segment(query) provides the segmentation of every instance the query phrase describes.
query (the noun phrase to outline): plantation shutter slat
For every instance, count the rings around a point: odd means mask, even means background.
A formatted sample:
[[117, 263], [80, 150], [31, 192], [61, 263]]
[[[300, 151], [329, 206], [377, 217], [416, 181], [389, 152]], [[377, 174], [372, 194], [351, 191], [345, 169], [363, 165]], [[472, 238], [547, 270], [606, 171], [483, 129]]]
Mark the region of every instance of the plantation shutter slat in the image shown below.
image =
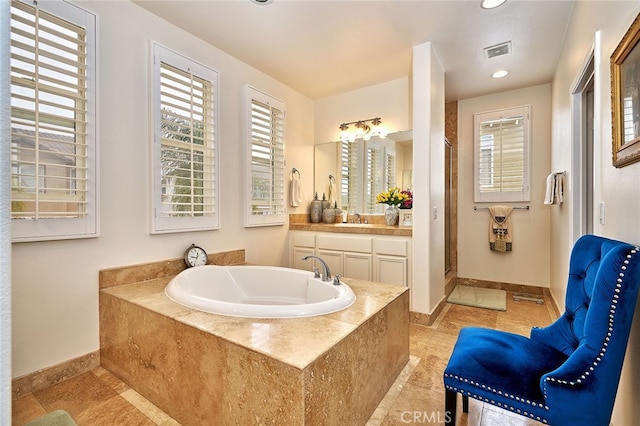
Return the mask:
[[10, 57], [11, 91], [11, 165], [12, 201], [11, 218], [18, 219], [86, 218], [88, 212], [88, 190], [87, 117], [88, 113], [87, 86], [87, 33], [86, 29], [24, 3], [13, 1], [11, 8], [11, 34]]

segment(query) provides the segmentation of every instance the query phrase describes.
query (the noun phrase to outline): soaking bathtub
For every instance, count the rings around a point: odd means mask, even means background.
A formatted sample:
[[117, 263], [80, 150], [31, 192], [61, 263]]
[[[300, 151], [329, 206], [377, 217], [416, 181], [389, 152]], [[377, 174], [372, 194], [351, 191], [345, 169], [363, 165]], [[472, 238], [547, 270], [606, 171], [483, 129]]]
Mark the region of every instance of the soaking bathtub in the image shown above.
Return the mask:
[[174, 277], [165, 288], [165, 294], [173, 301], [192, 308], [211, 313], [230, 316], [256, 318], [288, 318], [317, 316], [336, 312], [351, 306], [357, 298], [351, 288], [345, 284], [335, 285], [331, 282], [325, 282], [310, 272], [291, 268], [262, 266], [228, 266], [206, 265], [184, 270]]

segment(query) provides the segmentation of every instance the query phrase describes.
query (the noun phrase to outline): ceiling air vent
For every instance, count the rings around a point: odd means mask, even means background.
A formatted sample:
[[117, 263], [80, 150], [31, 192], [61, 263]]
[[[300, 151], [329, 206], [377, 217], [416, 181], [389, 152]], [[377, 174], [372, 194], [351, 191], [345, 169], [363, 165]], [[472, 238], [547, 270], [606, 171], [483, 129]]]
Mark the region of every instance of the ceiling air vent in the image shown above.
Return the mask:
[[484, 48], [485, 56], [488, 59], [499, 56], [507, 54], [511, 52], [511, 41], [502, 43]]

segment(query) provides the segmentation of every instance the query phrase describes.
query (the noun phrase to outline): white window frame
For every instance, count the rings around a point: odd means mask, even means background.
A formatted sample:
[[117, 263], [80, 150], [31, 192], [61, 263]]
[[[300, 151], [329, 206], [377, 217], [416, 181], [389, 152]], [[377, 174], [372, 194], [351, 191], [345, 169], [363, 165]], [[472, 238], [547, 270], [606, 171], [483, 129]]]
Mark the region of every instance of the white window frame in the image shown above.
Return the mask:
[[[76, 132], [84, 135], [84, 140], [80, 148], [86, 150], [85, 162], [79, 166], [84, 172], [83, 184], [86, 194], [84, 198], [85, 207], [79, 217], [53, 217], [13, 218], [11, 222], [12, 242], [41, 241], [86, 238], [93, 238], [99, 236], [98, 202], [99, 198], [98, 189], [98, 136], [97, 101], [98, 96], [97, 85], [97, 18], [94, 14], [67, 2], [57, 1], [55, 2], [39, 2], [36, 7], [41, 11], [85, 29], [86, 79], [86, 110], [83, 117], [75, 119]], [[16, 0], [29, 7], [34, 7], [32, 2]], [[45, 189], [38, 189], [33, 193], [45, 193]], [[44, 177], [38, 176], [37, 182], [44, 182]], [[38, 163], [38, 170], [44, 170], [43, 165]], [[72, 183], [70, 190], [76, 189]], [[13, 170], [19, 170], [19, 166]]]
[[[503, 109], [474, 114], [474, 171], [474, 202], [526, 202], [530, 201], [530, 192], [531, 158], [530, 154], [531, 144], [530, 130], [531, 124], [531, 109], [529, 105]], [[523, 160], [522, 187], [518, 190], [512, 190], [482, 191], [480, 182], [482, 147], [480, 130], [482, 123], [491, 122], [501, 123], [514, 117], [522, 117], [523, 151]], [[501, 165], [496, 168], [494, 176], [498, 180], [502, 175], [502, 169]]]
[[[219, 201], [219, 119], [218, 115], [219, 95], [219, 75], [217, 71], [199, 63], [156, 43], [152, 42], [151, 54], [152, 72], [151, 80], [152, 84], [152, 133], [151, 164], [152, 168], [151, 215], [151, 234], [212, 230], [220, 228]], [[161, 63], [192, 75], [196, 78], [205, 80], [212, 85], [211, 107], [203, 120], [214, 128], [204, 132], [210, 135], [206, 140], [204, 147], [198, 149], [204, 156], [205, 167], [213, 167], [212, 173], [205, 173], [210, 178], [205, 178], [204, 189], [209, 192], [209, 201], [203, 204], [205, 210], [205, 214], [197, 213], [193, 210], [182, 215], [163, 214], [162, 160], [161, 101]], [[187, 144], [193, 148], [197, 148], [196, 144]]]
[[[245, 219], [245, 227], [254, 227], [284, 225], [286, 221], [286, 212], [284, 186], [286, 107], [285, 102], [248, 85], [245, 88], [246, 134], [245, 138], [246, 154], [246, 172]], [[252, 137], [253, 121], [253, 107], [254, 101], [267, 106], [277, 113], [281, 114], [282, 127], [278, 129], [272, 129], [271, 143], [278, 154], [271, 156], [271, 168], [270, 172], [271, 178], [269, 196], [269, 209], [263, 214], [255, 213], [253, 207], [254, 203], [253, 196], [254, 192], [253, 161], [254, 141]]]

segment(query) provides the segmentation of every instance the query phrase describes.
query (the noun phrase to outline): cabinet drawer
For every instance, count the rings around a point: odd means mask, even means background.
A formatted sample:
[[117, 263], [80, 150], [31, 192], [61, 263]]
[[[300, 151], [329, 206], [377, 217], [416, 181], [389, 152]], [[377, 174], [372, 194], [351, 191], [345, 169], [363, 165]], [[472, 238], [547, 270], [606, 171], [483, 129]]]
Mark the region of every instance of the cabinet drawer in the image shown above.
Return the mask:
[[374, 252], [378, 254], [382, 254], [400, 256], [408, 256], [408, 240], [384, 239], [374, 239]]
[[318, 249], [327, 249], [334, 250], [355, 252], [372, 253], [372, 241], [371, 237], [361, 238], [351, 236], [349, 237], [324, 235], [318, 235]]
[[316, 235], [312, 233], [306, 232], [300, 232], [298, 233], [293, 233], [292, 239], [293, 241], [293, 246], [304, 247], [308, 247], [315, 248], [316, 240], [315, 242]]

